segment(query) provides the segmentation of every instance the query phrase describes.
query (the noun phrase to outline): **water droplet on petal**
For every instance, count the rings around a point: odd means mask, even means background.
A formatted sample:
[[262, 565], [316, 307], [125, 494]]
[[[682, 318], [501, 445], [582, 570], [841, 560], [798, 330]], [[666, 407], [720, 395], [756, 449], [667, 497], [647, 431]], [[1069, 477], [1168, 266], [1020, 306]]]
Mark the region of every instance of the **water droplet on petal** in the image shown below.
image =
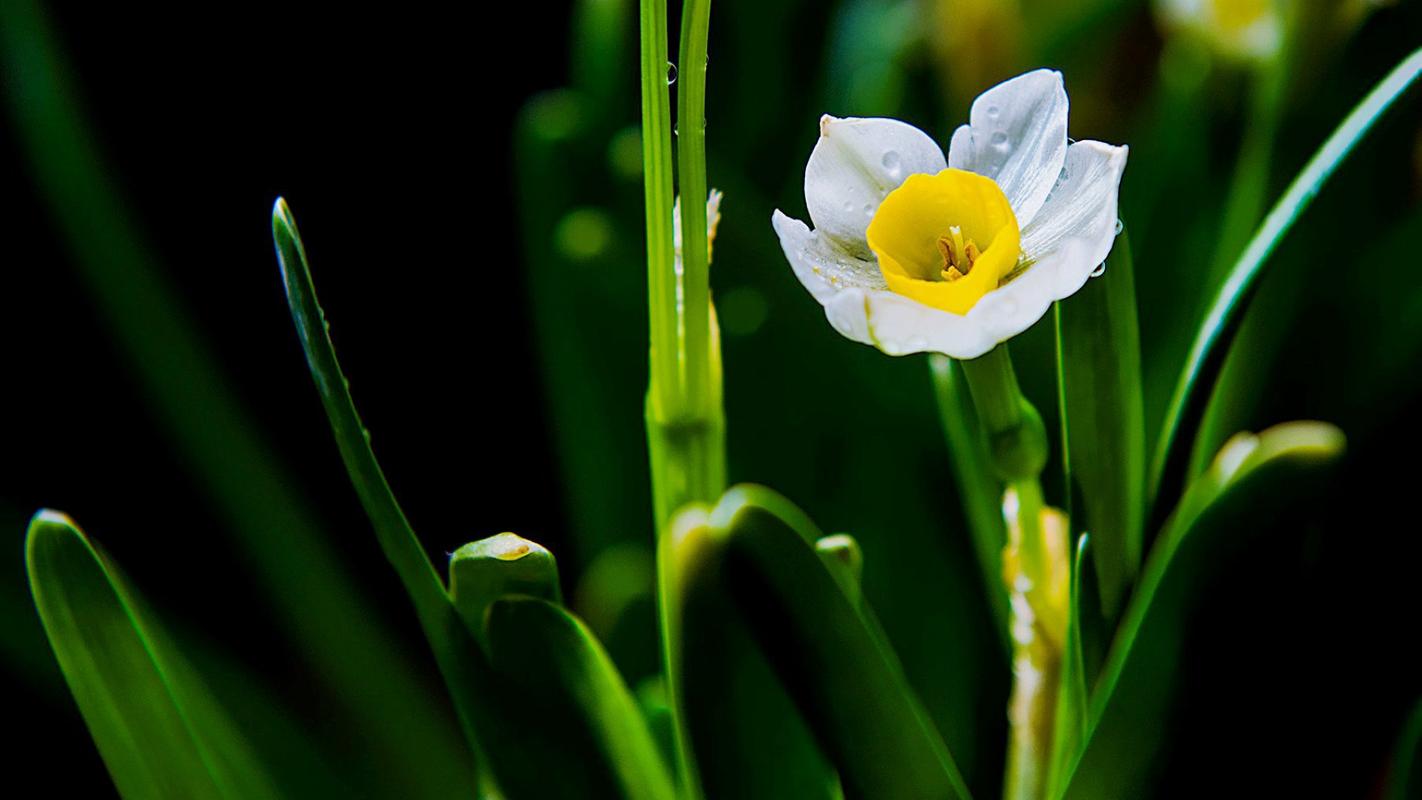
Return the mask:
[[1115, 225], [1115, 232], [1117, 236], [1124, 230], [1124, 226], [1122, 220], [1118, 218]]
[[1067, 169], [1064, 167], [1060, 170], [1058, 178], [1058, 182], [1063, 183], [1067, 182], [1069, 178], [1069, 174]]
[[1106, 272], [1106, 263], [1102, 262], [1090, 273], [1090, 277], [1093, 278], [1101, 277]]
[[901, 168], [901, 158], [897, 151], [889, 150], [884, 153], [881, 160], [883, 168], [892, 176], [897, 176]]
[[990, 139], [992, 146], [1002, 149], [1006, 149], [1008, 137], [1004, 131], [997, 131], [992, 134]]
[[667, 63], [666, 78], [668, 86], [674, 84], [677, 78], [677, 68], [675, 64], [669, 61]]
[[852, 201], [845, 201], [843, 208], [845, 212], [852, 212], [853, 208], [853, 204]]
[[866, 216], [873, 217], [876, 210], [873, 204], [866, 204], [862, 207]]
[[1000, 115], [1000, 110], [998, 106], [989, 106], [987, 109], [987, 115], [991, 118], [996, 118]]

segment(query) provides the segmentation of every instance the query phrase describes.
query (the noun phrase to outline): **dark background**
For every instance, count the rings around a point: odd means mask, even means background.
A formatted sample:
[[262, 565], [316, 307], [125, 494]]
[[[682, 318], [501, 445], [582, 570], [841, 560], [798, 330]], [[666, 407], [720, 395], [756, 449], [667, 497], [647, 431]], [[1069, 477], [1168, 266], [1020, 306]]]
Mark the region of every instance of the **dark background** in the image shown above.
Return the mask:
[[[232, 379], [230, 385], [320, 516], [356, 581], [438, 690], [402, 591], [385, 563], [340, 463], [288, 315], [270, 237], [271, 203], [283, 194], [297, 214], [345, 368], [392, 484], [433, 554], [508, 528], [559, 549], [566, 526], [550, 454], [514, 215], [510, 122], [527, 96], [560, 81], [566, 69], [567, 7], [564, 3], [513, 4], [465, 17], [412, 8], [327, 13], [310, 4], [273, 3], [171, 8], [100, 4], [55, 4], [49, 10], [112, 173], [164, 269]], [[243, 561], [205, 491], [172, 446], [70, 261], [71, 255], [28, 171], [11, 125], [0, 125], [0, 186], [4, 186], [4, 279], [1, 291], [0, 510], [3, 514], [0, 588], [22, 658], [0, 660], [0, 674], [20, 707], [7, 703], [8, 728], [25, 733], [6, 748], [7, 771], [45, 773], [49, 792], [59, 796], [104, 795], [112, 790], [34, 620], [23, 575], [23, 521], [38, 507], [62, 508], [98, 539], [156, 607], [228, 648], [301, 701], [309, 676], [270, 627]]]

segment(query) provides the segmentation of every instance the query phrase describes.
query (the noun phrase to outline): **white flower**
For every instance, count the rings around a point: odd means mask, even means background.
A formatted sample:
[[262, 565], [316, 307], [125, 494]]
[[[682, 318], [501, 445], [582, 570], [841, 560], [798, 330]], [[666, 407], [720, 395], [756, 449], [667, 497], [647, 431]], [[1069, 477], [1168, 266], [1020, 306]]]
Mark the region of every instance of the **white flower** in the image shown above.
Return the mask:
[[1109, 254], [1117, 229], [1117, 192], [1128, 149], [1093, 141], [1068, 142], [1068, 102], [1060, 72], [1039, 69], [1002, 83], [979, 96], [971, 108], [970, 123], [956, 129], [946, 158], [928, 135], [900, 120], [822, 117], [819, 138], [805, 170], [805, 200], [815, 231], [777, 210], [772, 221], [785, 254], [799, 280], [822, 305], [832, 326], [849, 339], [872, 345], [891, 355], [936, 351], [960, 359], [976, 358], [1037, 322], [1053, 302], [1075, 293]]
[[1158, 0], [1156, 6], [1163, 23], [1169, 28], [1199, 37], [1223, 56], [1244, 61], [1265, 61], [1278, 55], [1283, 37], [1282, 13], [1277, 0]]

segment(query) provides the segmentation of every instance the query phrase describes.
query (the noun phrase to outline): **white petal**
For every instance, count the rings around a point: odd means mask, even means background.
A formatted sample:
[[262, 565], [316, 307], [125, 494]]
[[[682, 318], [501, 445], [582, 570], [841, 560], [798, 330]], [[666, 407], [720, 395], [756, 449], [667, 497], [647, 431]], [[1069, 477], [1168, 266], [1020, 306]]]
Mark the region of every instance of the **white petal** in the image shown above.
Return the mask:
[[887, 285], [876, 262], [860, 259], [846, 253], [833, 241], [815, 231], [810, 231], [804, 223], [789, 217], [778, 210], [773, 213], [772, 223], [781, 243], [785, 255], [797, 277], [809, 292], [822, 304], [826, 304], [843, 289], [850, 288], [884, 289]]
[[1055, 301], [1066, 298], [1080, 289], [1109, 253], [1116, 234], [1118, 186], [1128, 149], [1093, 141], [1073, 142], [1066, 157], [1065, 174], [1028, 228], [1023, 231], [1022, 246], [1032, 266], [1005, 285], [985, 295], [967, 314], [994, 343], [1009, 339], [1035, 324]]
[[1071, 144], [1059, 181], [1035, 218], [1022, 231], [1022, 250], [1033, 264], [1027, 274], [1045, 267], [1054, 273], [1053, 288], [1054, 299], [1064, 298], [1078, 290], [1109, 253], [1116, 235], [1118, 190], [1129, 148], [1093, 141], [1082, 141]]
[[838, 292], [825, 307], [826, 315], [833, 327], [847, 338], [874, 346], [886, 354], [896, 356], [924, 352], [936, 352], [963, 359], [974, 358], [989, 351], [996, 343], [978, 321], [927, 306], [887, 290], [851, 288]]
[[1039, 210], [1056, 180], [1066, 154], [1068, 102], [1061, 74], [1057, 71], [1041, 69], [1013, 78], [986, 91], [975, 100], [971, 108], [969, 124], [959, 128], [951, 139], [948, 165], [994, 178], [1002, 188], [1018, 218], [1019, 224], [1025, 226]]
[[804, 183], [807, 208], [818, 234], [832, 239], [849, 255], [866, 259], [872, 258], [865, 239], [865, 230], [885, 195], [899, 186], [908, 175], [919, 173], [937, 173], [947, 166], [940, 147], [926, 134], [905, 122], [882, 118], [836, 118], [826, 115], [820, 121], [821, 134], [807, 164]]
[[[708, 249], [708, 258], [714, 246], [714, 241], [721, 218], [719, 208], [724, 194], [713, 187], [709, 192], [706, 205]], [[674, 254], [679, 263], [681, 256], [682, 246], [681, 215], [680, 210], [681, 198], [678, 194], [674, 201], [672, 214], [673, 218], [673, 236]]]

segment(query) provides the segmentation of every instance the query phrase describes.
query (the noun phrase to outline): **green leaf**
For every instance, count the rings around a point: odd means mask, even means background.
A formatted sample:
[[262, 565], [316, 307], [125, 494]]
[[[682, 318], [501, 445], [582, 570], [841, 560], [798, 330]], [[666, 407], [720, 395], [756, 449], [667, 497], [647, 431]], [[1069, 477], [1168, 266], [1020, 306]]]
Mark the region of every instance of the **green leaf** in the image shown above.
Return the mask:
[[293, 320], [345, 466], [362, 504], [373, 525], [381, 549], [397, 573], [413, 605], [423, 631], [432, 648], [471, 745], [476, 741], [471, 720], [474, 691], [470, 661], [474, 646], [467, 629], [458, 616], [445, 589], [385, 479], [355, 407], [348, 383], [338, 364], [323, 313], [316, 296], [303, 245], [294, 219], [284, 200], [279, 198], [273, 207], [273, 237]]
[[[581, 621], [550, 601], [534, 597], [509, 595], [490, 604], [484, 626], [490, 663], [503, 686], [521, 720], [518, 730], [563, 731], [585, 739], [592, 749], [585, 761], [589, 771], [578, 776], [567, 760], [551, 758], [537, 746], [537, 739], [514, 736], [508, 744], [537, 756], [533, 773], [518, 775], [517, 783], [532, 783], [535, 791], [518, 797], [616, 797], [631, 800], [674, 800], [675, 787], [641, 711], [602, 646]], [[498, 770], [501, 786], [514, 798], [514, 776]], [[499, 739], [515, 732], [499, 730]]]
[[458, 612], [476, 635], [482, 635], [482, 626], [488, 607], [496, 600], [506, 595], [524, 595], [542, 598], [558, 604], [562, 603], [556, 560], [551, 552], [537, 543], [512, 533], [502, 533], [460, 547], [452, 556], [449, 565], [451, 598]]
[[[688, 782], [707, 798], [835, 798], [836, 778], [808, 727], [739, 615], [719, 576], [720, 551], [710, 530], [707, 508], [693, 505], [675, 517], [662, 560], [675, 616], [667, 621], [676, 638], [670, 647], [674, 659], [673, 684], [692, 757], [688, 766], [694, 778]], [[850, 545], [832, 543], [833, 556], [820, 552], [851, 582]]]
[[278, 796], [268, 774], [238, 729], [156, 622], [152, 620], [115, 570], [77, 527], [63, 514], [43, 510], [31, 521], [27, 541], [28, 572], [36, 607], [74, 698], [120, 794], [127, 798], [258, 798]]
[[1422, 797], [1422, 701], [1413, 708], [1406, 721], [1397, 742], [1392, 758], [1383, 796], [1386, 800], [1407, 800]]
[[946, 356], [932, 354], [929, 359], [939, 417], [947, 442], [951, 466], [962, 497], [962, 504], [981, 570], [983, 582], [1005, 651], [1011, 650], [1006, 634], [1010, 629], [1007, 592], [1002, 580], [1001, 552], [1006, 542], [1006, 529], [1001, 510], [1002, 485], [994, 476], [984, 434], [980, 431], [975, 410], [960, 366]]
[[1063, 796], [1070, 799], [1140, 796], [1161, 744], [1161, 721], [1169, 708], [1184, 623], [1213, 566], [1249, 536], [1268, 532], [1283, 510], [1294, 507], [1322, 482], [1326, 468], [1343, 451], [1342, 431], [1324, 423], [1294, 421], [1256, 434], [1238, 434], [1221, 452], [1208, 472], [1191, 486], [1151, 551], [1091, 698], [1086, 744]]
[[555, 797], [613, 797], [634, 800], [669, 800], [675, 795], [671, 778], [642, 713], [602, 646], [583, 622], [562, 608], [555, 560], [550, 552], [538, 544], [507, 532], [459, 548], [449, 566], [453, 604], [468, 632], [482, 646], [467, 652], [461, 665], [473, 689], [468, 696], [470, 717], [476, 730], [489, 732], [477, 742], [483, 759], [494, 773], [501, 794], [515, 800]]
[[1174, 447], [1175, 439], [1199, 420], [1205, 399], [1198, 390], [1211, 385], [1228, 349], [1220, 346], [1232, 337], [1251, 292], [1275, 249], [1330, 177], [1388, 109], [1404, 95], [1422, 73], [1422, 48], [1401, 61], [1348, 115], [1289, 186], [1271, 210], [1221, 286], [1196, 335], [1168, 407], [1151, 465], [1149, 485], [1152, 503], [1157, 502], [1163, 492], [1182, 481], [1189, 449]]
[[710, 515], [708, 543], [718, 587], [732, 598], [748, 628], [840, 773], [846, 796], [884, 798], [966, 798], [970, 796], [954, 761], [905, 680], [902, 668], [871, 614], [846, 591], [847, 570], [828, 571], [814, 545], [822, 535], [802, 513], [782, 497], [762, 487], [742, 486], [729, 490]]
[[1114, 619], [1138, 571], [1141, 554], [1146, 454], [1139, 337], [1131, 249], [1128, 235], [1123, 229], [1110, 253], [1104, 274], [1092, 280], [1068, 301], [1056, 304], [1058, 341], [1059, 395], [1063, 425], [1063, 463], [1071, 496], [1071, 531], [1090, 531], [1104, 615]]

